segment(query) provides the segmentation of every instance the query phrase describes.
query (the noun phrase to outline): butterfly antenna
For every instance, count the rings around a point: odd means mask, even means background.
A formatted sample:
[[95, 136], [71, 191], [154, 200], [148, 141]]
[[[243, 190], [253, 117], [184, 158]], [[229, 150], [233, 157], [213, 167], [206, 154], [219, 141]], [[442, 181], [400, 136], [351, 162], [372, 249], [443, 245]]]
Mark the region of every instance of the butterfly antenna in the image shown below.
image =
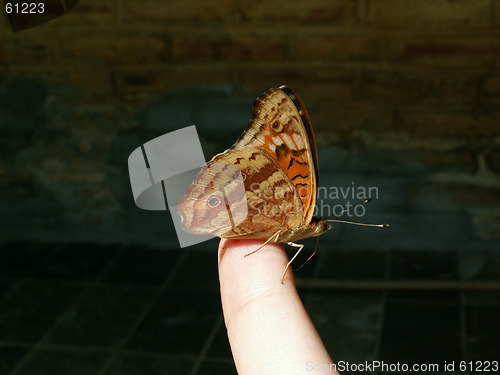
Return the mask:
[[[384, 228], [388, 228], [391, 226], [390, 225], [386, 223], [382, 224], [370, 224], [360, 223], [342, 220], [327, 219], [328, 222], [334, 222], [346, 224], [350, 224], [354, 225], [372, 227]], [[346, 212], [364, 204], [368, 203], [373, 200], [371, 199], [373, 198], [368, 198], [363, 201], [338, 213], [336, 216], [339, 216]]]
[[344, 213], [357, 207], [370, 202], [372, 199], [373, 198], [368, 198], [363, 201], [355, 205], [344, 210], [337, 214], [334, 215], [336, 216], [340, 216]]
[[382, 224], [370, 224], [353, 222], [349, 221], [339, 220], [335, 220], [329, 219], [328, 222], [334, 222], [346, 224], [350, 224], [354, 225], [372, 227], [385, 228], [389, 228], [390, 226], [390, 225], [386, 223]]

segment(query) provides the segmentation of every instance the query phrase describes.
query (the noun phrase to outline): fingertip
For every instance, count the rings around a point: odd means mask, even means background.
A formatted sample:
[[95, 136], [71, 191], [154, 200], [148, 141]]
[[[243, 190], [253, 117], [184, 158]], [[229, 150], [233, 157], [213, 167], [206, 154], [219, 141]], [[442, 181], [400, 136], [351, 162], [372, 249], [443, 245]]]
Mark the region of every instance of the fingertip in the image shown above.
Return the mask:
[[281, 281], [288, 259], [285, 251], [282, 245], [274, 243], [267, 244], [254, 253], [250, 254], [262, 246], [263, 241], [255, 240], [244, 240], [222, 239], [219, 248], [219, 275], [222, 301], [226, 320], [229, 320], [238, 308], [260, 295], [275, 292], [283, 293], [296, 290], [292, 270], [288, 270], [283, 285]]
[[285, 373], [297, 372], [309, 360], [317, 360], [319, 364], [331, 360], [304, 308], [296, 289], [292, 269], [288, 271], [283, 284], [281, 282], [283, 272], [288, 262], [287, 254], [281, 244], [267, 244], [256, 252], [246, 257], [244, 256], [261, 247], [264, 241], [246, 240], [222, 240], [219, 249], [219, 272], [222, 304], [225, 322], [232, 351], [238, 371], [242, 374]]
[[219, 244], [218, 251], [218, 263], [220, 264], [221, 261], [225, 254], [227, 250], [227, 243], [231, 241], [223, 238], [221, 240]]

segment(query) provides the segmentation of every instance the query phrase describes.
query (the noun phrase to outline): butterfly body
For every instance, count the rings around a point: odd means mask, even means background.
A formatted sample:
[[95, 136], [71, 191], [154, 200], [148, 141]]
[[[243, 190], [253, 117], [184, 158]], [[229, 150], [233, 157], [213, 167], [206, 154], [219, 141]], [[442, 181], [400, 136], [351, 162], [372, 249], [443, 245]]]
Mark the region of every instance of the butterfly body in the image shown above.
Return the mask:
[[[271, 242], [292, 243], [299, 240], [320, 235], [332, 228], [326, 220], [312, 216], [316, 202], [318, 174], [318, 161], [315, 140], [308, 114], [300, 98], [290, 88], [283, 86], [269, 91], [256, 100], [252, 119], [248, 127], [237, 142], [228, 150], [213, 157], [201, 170], [183, 198], [178, 203], [178, 211], [182, 218], [184, 229], [189, 232], [204, 234], [213, 234], [222, 238], [261, 239]], [[244, 189], [238, 189], [237, 184], [243, 185]]]

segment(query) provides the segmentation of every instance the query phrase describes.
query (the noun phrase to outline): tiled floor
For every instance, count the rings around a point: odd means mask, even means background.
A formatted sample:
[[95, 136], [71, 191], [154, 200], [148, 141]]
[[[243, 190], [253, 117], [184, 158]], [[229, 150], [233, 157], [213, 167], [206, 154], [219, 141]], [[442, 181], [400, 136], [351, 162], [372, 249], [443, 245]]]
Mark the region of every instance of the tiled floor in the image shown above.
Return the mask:
[[[189, 250], [148, 249], [129, 246], [82, 244], [67, 245], [32, 243], [15, 243], [0, 247], [0, 375], [78, 375], [235, 374], [221, 313], [215, 253], [195, 247]], [[334, 289], [300, 289], [307, 308], [335, 361], [358, 363], [376, 360], [388, 363], [436, 363], [500, 359], [500, 291], [416, 290], [356, 290], [338, 287]], [[318, 280], [479, 280], [500, 281], [500, 254], [491, 251], [471, 254], [452, 252], [364, 251], [321, 252], [297, 277], [312, 277]]]

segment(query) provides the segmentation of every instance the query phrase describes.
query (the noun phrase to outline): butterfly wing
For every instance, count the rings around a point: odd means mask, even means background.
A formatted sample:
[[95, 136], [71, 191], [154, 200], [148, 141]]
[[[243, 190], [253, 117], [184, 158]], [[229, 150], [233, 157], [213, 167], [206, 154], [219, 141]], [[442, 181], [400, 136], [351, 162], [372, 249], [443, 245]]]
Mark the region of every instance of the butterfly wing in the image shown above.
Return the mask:
[[316, 205], [317, 183], [319, 174], [318, 170], [318, 159], [315, 141], [311, 123], [306, 108], [298, 95], [292, 89], [282, 86], [269, 91], [257, 99], [255, 103], [251, 122], [241, 137], [231, 149], [242, 149], [248, 147], [255, 147], [265, 151], [274, 159], [284, 172], [295, 188], [300, 198], [303, 208], [303, 217], [302, 224], [306, 225], [310, 223]]
[[234, 237], [243, 238], [268, 239], [279, 230], [295, 228], [301, 224], [304, 215], [301, 200], [295, 187], [282, 169], [278, 167], [276, 162], [268, 153], [261, 149], [249, 146], [245, 148], [231, 149], [214, 157], [199, 173], [184, 197], [178, 202], [177, 206], [185, 231], [200, 234], [210, 234], [227, 238]]
[[[202, 234], [212, 234], [221, 237], [268, 239], [280, 231], [282, 235], [277, 240], [283, 240], [293, 238], [304, 238], [310, 235], [307, 231], [315, 208], [318, 170], [316, 147], [310, 121], [306, 109], [299, 97], [289, 88], [283, 86], [269, 91], [255, 101], [252, 121], [238, 141], [228, 150], [213, 157], [199, 173], [183, 199], [179, 201], [177, 206], [185, 231]], [[236, 180], [233, 167], [239, 172], [244, 188], [238, 190]], [[296, 232], [297, 227], [301, 229], [300, 233]]]

